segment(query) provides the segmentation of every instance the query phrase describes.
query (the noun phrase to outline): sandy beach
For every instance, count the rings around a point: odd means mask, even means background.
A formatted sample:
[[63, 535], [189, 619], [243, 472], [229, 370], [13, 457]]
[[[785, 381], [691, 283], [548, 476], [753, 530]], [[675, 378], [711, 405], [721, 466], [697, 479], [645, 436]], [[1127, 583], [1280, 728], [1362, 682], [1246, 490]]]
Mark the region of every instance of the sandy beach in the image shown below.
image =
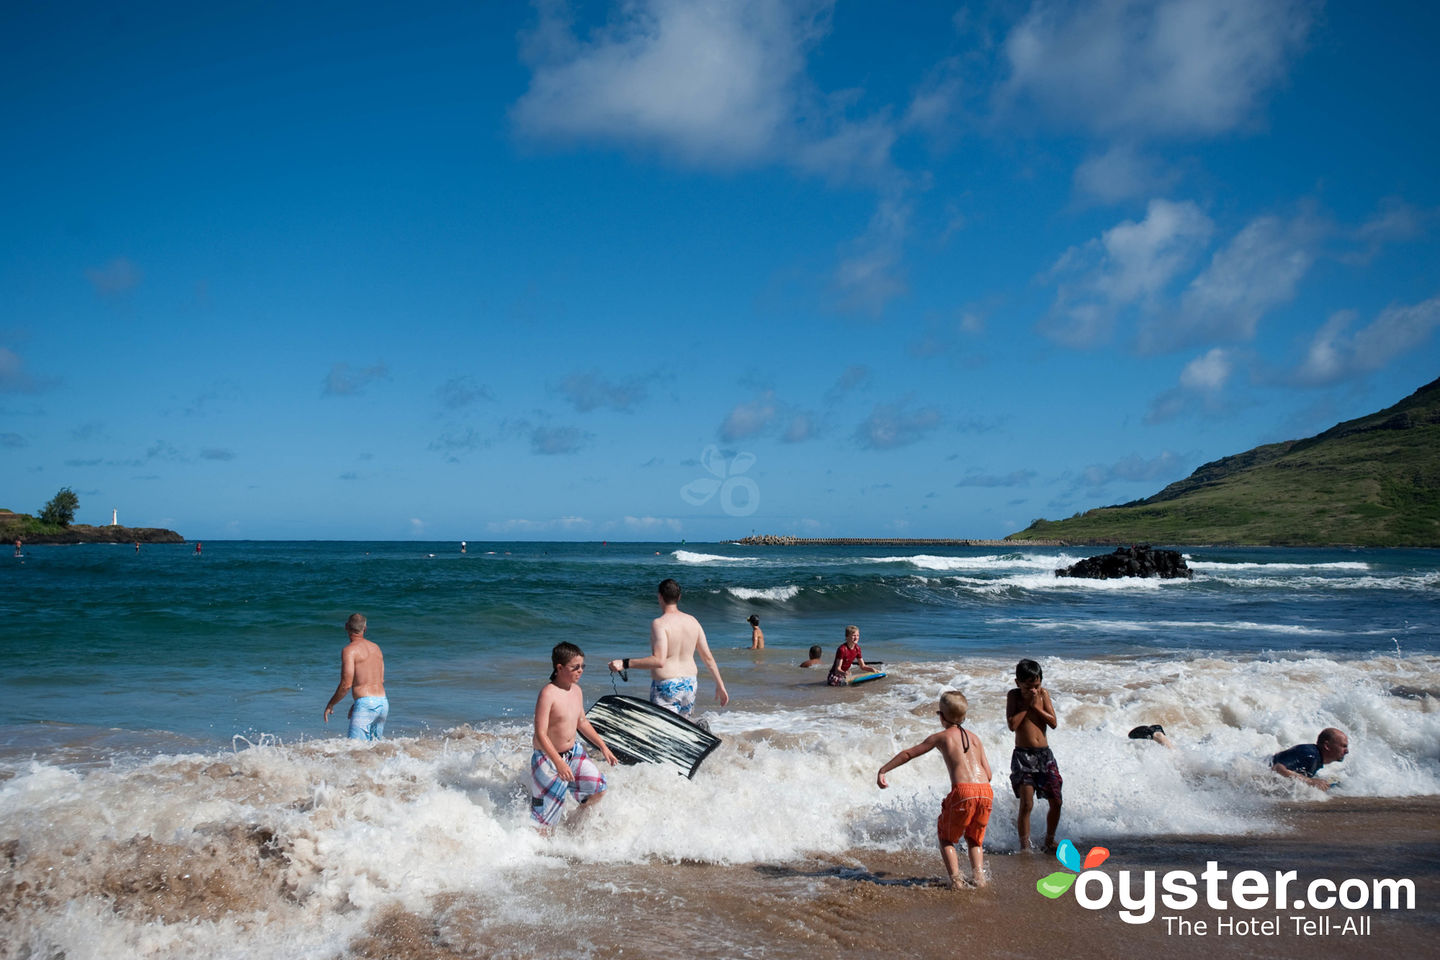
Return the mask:
[[[1053, 858], [1041, 854], [989, 856], [990, 887], [953, 892], [943, 887], [936, 854], [855, 852], [827, 858], [729, 867], [688, 863], [617, 867], [573, 864], [564, 884], [547, 877], [534, 895], [563, 898], [564, 914], [593, 920], [550, 931], [500, 918], [481, 898], [447, 897], [426, 915], [395, 909], [382, 913], [351, 946], [356, 957], [428, 960], [573, 954], [605, 958], [760, 957], [778, 960], [909, 957], [946, 960], [959, 954], [1009, 958], [1153, 956], [1180, 958], [1306, 957], [1379, 957], [1430, 953], [1440, 926], [1434, 906], [1440, 883], [1440, 798], [1396, 800], [1338, 800], [1289, 806], [1283, 815], [1290, 831], [1267, 837], [1121, 838], [1094, 841], [1113, 850], [1109, 870], [1201, 870], [1208, 859], [1237, 870], [1296, 870], [1301, 878], [1409, 878], [1416, 883], [1415, 911], [1304, 911], [1311, 920], [1329, 916], [1330, 933], [1297, 934], [1293, 911], [1233, 911], [1234, 918], [1279, 919], [1277, 934], [1216, 932], [1214, 923], [1227, 915], [1201, 906], [1184, 913], [1185, 919], [1210, 923], [1208, 935], [1169, 933], [1159, 914], [1149, 924], [1127, 925], [1113, 911], [1084, 910], [1068, 895], [1052, 902], [1037, 894], [1034, 881], [1058, 868]], [[1368, 934], [1342, 935], [1337, 931], [1349, 916], [1372, 918]], [[992, 823], [991, 829], [1011, 830], [1010, 823]]]

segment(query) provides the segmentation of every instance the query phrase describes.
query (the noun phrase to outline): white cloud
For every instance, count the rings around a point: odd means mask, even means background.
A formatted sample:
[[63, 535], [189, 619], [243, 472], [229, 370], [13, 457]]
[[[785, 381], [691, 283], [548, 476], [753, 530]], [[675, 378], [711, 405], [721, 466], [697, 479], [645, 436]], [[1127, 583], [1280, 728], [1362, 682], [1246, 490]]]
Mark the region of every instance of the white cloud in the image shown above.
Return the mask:
[[1214, 228], [1211, 220], [1194, 203], [1152, 199], [1143, 221], [1124, 221], [1083, 246], [1070, 248], [1057, 262], [1048, 275], [1073, 278], [1061, 282], [1050, 314], [1040, 326], [1041, 333], [1069, 346], [1092, 346], [1110, 336], [1116, 315], [1126, 307], [1153, 302], [1181, 270], [1190, 265], [1207, 244]]
[[1349, 330], [1356, 317], [1353, 311], [1343, 311], [1335, 314], [1318, 330], [1312, 340], [1304, 360], [1292, 377], [1295, 382], [1305, 385], [1324, 385], [1358, 377], [1381, 369], [1395, 357], [1423, 345], [1440, 325], [1440, 295], [1417, 304], [1387, 307], [1369, 324], [1350, 334]]
[[465, 375], [450, 378], [437, 389], [436, 393], [441, 403], [446, 409], [455, 410], [461, 409], [481, 400], [494, 400], [493, 394], [488, 386], [477, 382], [472, 376]]
[[347, 363], [339, 362], [333, 365], [322, 385], [322, 395], [335, 396], [360, 395], [373, 383], [388, 378], [388, 372], [384, 363], [378, 363], [367, 368], [353, 371]]
[[593, 435], [574, 427], [541, 425], [533, 428], [530, 432], [531, 451], [540, 455], [558, 455], [578, 452]]
[[534, 71], [531, 86], [514, 107], [513, 118], [522, 132], [538, 137], [650, 144], [703, 167], [730, 167], [768, 161], [787, 134], [802, 85], [806, 47], [824, 32], [818, 15], [828, 11], [829, 4], [796, 4], [773, 0], [637, 0], [623, 5], [616, 19], [584, 41], [577, 41], [551, 8], [542, 11], [539, 43], [533, 37], [530, 50]]
[[846, 310], [879, 315], [889, 301], [906, 293], [908, 288], [901, 262], [904, 243], [912, 210], [910, 203], [898, 194], [881, 200], [865, 234], [854, 243], [854, 253], [840, 262], [835, 272], [834, 281], [839, 297], [839, 305]]
[[1088, 158], [1077, 167], [1073, 178], [1076, 192], [1086, 199], [1103, 203], [1113, 203], [1168, 191], [1179, 179], [1175, 171], [1164, 169], [1157, 160], [1142, 154], [1131, 144], [1115, 144], [1104, 152]]
[[905, 403], [877, 405], [867, 419], [857, 426], [854, 435], [860, 446], [875, 450], [893, 449], [916, 442], [940, 426], [944, 418], [936, 408], [926, 406], [912, 411]]
[[1180, 378], [1180, 385], [1188, 389], [1215, 391], [1224, 386], [1232, 371], [1232, 363], [1229, 353], [1221, 348], [1213, 348], [1205, 354], [1190, 361], [1182, 371]]
[[1107, 134], [1192, 136], [1221, 134], [1252, 120], [1266, 94], [1284, 80], [1291, 60], [1303, 45], [1318, 7], [1317, 0], [1098, 0], [1087, 2], [1050, 2], [1039, 0], [1007, 36], [1003, 48], [1011, 73], [999, 96], [1002, 106], [1035, 105], [1060, 125]]
[[1170, 451], [1166, 451], [1149, 460], [1133, 454], [1112, 464], [1097, 464], [1086, 467], [1072, 485], [1075, 489], [1084, 488], [1097, 491], [1117, 482], [1148, 482], [1169, 481], [1177, 478], [1184, 466], [1182, 458]]
[[34, 378], [26, 371], [23, 359], [10, 349], [0, 346], [0, 392], [28, 393], [36, 391], [39, 386]]
[[507, 534], [526, 534], [564, 532], [581, 532], [589, 530], [593, 527], [592, 522], [582, 517], [566, 516], [547, 520], [534, 520], [518, 518], [490, 522], [485, 525], [489, 532]]
[[117, 257], [101, 267], [87, 270], [86, 275], [97, 292], [104, 296], [118, 296], [128, 292], [138, 286], [142, 278], [142, 273], [136, 264], [125, 257]]
[[1231, 351], [1216, 347], [1193, 359], [1182, 369], [1177, 386], [1156, 396], [1149, 405], [1144, 422], [1150, 425], [1165, 422], [1195, 411], [1214, 413], [1225, 409], [1229, 404], [1225, 389], [1234, 371], [1235, 359]]
[[1178, 315], [1151, 318], [1141, 327], [1139, 343], [1142, 350], [1150, 352], [1179, 348], [1192, 344], [1219, 341], [1248, 341], [1254, 337], [1258, 323], [1267, 311], [1294, 298], [1299, 283], [1313, 263], [1324, 229], [1318, 221], [1304, 214], [1290, 220], [1267, 214], [1252, 221], [1214, 255], [1205, 269], [1193, 279], [1181, 296]]
[[718, 435], [722, 441], [733, 442], [755, 436], [765, 431], [776, 417], [779, 411], [774, 392], [768, 390], [762, 392], [752, 400], [740, 403], [733, 407], [718, 430]]
[[631, 531], [644, 533], [661, 532], [678, 533], [682, 531], [682, 523], [679, 519], [673, 518], [642, 517], [626, 516], [622, 521], [625, 528]]
[[860, 117], [850, 116], [860, 91], [823, 95], [805, 74], [808, 49], [826, 34], [833, 0], [632, 0], [604, 27], [579, 40], [554, 3], [542, 7], [540, 23], [525, 45], [533, 73], [530, 88], [511, 109], [516, 129], [537, 141], [594, 142], [652, 149], [698, 168], [725, 170], [778, 164], [834, 184], [859, 184], [879, 189], [881, 197], [870, 225], [836, 269], [832, 279], [841, 308], [876, 313], [907, 289], [899, 263], [909, 220], [911, 183], [893, 164], [892, 147], [905, 130], [936, 131], [953, 107], [958, 86], [943, 65], [921, 88], [900, 121], [888, 109]]
[[642, 379], [632, 378], [624, 382], [609, 381], [596, 371], [571, 373], [559, 384], [559, 392], [580, 412], [587, 412], [606, 407], [622, 412], [630, 412], [639, 403], [645, 399], [647, 392]]

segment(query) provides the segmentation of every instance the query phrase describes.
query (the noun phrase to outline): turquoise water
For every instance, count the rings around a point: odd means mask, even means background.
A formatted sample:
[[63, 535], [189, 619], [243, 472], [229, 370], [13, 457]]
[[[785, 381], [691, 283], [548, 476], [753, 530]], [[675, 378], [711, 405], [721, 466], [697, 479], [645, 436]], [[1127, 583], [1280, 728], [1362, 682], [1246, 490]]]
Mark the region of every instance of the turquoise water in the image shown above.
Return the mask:
[[[47, 723], [165, 732], [210, 742], [269, 733], [287, 738], [333, 735], [318, 719], [337, 678], [344, 617], [360, 610], [386, 654], [394, 736], [526, 714], [548, 672], [548, 650], [561, 639], [577, 643], [590, 655], [589, 696], [611, 691], [603, 660], [646, 652], [656, 582], [672, 575], [685, 586], [683, 608], [701, 618], [736, 698], [770, 697], [767, 668], [792, 662], [813, 642], [833, 650], [847, 622], [860, 625], [867, 656], [888, 661], [947, 661], [968, 656], [1106, 658], [1315, 652], [1345, 660], [1394, 653], [1435, 653], [1440, 645], [1440, 555], [1436, 551], [1197, 549], [1188, 553], [1197, 576], [1190, 582], [1056, 580], [1051, 570], [1094, 551], [1048, 548], [891, 550], [869, 547], [756, 548], [722, 544], [480, 543], [416, 543], [211, 541], [199, 557], [186, 545], [37, 546], [0, 566], [0, 611], [6, 667], [0, 686], [0, 727], [24, 744], [28, 725]], [[759, 614], [769, 642], [763, 655], [749, 652], [745, 616]]]

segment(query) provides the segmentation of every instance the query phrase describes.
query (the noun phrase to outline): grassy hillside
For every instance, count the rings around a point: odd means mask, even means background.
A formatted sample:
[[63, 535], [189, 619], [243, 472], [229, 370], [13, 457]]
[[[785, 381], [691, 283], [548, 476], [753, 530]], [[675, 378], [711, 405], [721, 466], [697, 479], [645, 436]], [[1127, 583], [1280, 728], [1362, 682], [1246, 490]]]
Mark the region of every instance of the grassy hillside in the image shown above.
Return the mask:
[[1387, 410], [1341, 424], [1308, 439], [1266, 445], [1206, 464], [1149, 498], [1122, 505], [1094, 509], [1063, 521], [1039, 520], [1007, 540], [1058, 539], [1076, 543], [1120, 543], [1403, 546], [1440, 546], [1440, 380], [1435, 380]]

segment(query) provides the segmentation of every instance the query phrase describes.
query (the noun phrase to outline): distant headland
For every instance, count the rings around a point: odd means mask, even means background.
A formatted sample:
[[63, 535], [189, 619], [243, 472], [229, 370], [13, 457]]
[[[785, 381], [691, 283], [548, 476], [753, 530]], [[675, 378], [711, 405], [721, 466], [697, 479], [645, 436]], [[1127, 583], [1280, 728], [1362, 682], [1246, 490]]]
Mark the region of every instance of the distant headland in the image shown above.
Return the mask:
[[96, 526], [82, 524], [48, 525], [30, 515], [0, 509], [0, 543], [11, 543], [18, 539], [27, 544], [68, 545], [90, 543], [185, 543], [185, 538], [175, 531], [161, 528], [126, 527], [117, 524]]
[[[723, 542], [741, 545], [782, 546], [859, 546], [904, 547], [923, 547], [927, 546], [960, 547], [975, 546], [986, 547], [1017, 546], [1013, 541], [982, 539], [881, 538], [805, 538], [777, 535], [752, 535], [743, 538]], [[1025, 546], [1070, 546], [1071, 542], [1059, 540], [1049, 541], [1027, 540]]]

